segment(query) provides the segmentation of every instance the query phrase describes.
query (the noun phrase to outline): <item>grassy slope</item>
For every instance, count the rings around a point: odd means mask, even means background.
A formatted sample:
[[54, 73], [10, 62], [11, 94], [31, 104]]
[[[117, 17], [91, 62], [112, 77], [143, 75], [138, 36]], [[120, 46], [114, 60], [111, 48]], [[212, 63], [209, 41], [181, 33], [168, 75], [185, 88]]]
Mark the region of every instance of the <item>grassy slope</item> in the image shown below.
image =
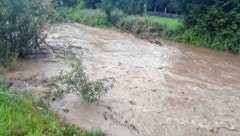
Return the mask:
[[100, 132], [98, 133], [82, 131], [78, 130], [76, 127], [69, 125], [64, 124], [59, 122], [57, 117], [52, 112], [47, 109], [38, 110], [36, 107], [38, 107], [38, 104], [33, 102], [33, 100], [30, 96], [22, 95], [17, 95], [13, 92], [11, 91], [7, 88], [7, 84], [0, 80], [0, 135], [2, 136], [13, 135], [24, 136], [22, 135], [37, 136], [41, 136], [45, 135], [50, 136], [74, 136], [72, 135], [81, 136], [100, 136], [104, 135]]

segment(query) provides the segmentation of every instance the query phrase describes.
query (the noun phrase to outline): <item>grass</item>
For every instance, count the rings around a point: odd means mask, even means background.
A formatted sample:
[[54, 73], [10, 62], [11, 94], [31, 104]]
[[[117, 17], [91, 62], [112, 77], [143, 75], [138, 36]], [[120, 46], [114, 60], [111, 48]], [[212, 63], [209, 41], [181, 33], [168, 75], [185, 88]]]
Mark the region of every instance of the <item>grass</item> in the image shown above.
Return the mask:
[[48, 109], [41, 105], [43, 109], [38, 108], [40, 103], [36, 103], [31, 96], [22, 94], [18, 94], [8, 89], [8, 85], [4, 82], [0, 80], [0, 136], [11, 136], [9, 135], [23, 136], [27, 135], [28, 136], [56, 136], [103, 136], [102, 132], [88, 132], [80, 129], [72, 125], [62, 123], [56, 115]]
[[161, 24], [166, 26], [167, 28], [171, 30], [175, 30], [182, 25], [182, 24], [180, 19], [170, 18], [164, 17], [150, 16], [144, 16], [145, 19], [155, 21], [153, 22], [157, 22]]

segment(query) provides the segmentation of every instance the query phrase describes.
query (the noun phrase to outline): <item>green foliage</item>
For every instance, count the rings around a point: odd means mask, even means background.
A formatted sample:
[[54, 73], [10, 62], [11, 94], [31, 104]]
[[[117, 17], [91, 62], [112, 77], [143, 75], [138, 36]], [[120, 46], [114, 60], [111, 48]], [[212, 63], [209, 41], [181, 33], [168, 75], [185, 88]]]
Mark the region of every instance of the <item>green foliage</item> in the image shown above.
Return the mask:
[[58, 86], [57, 91], [55, 95], [58, 99], [69, 93], [74, 93], [78, 95], [81, 95], [83, 99], [89, 102], [93, 102], [99, 100], [101, 96], [107, 92], [110, 86], [109, 87], [105, 85], [105, 84], [107, 80], [105, 79], [94, 81], [90, 81], [90, 80], [84, 71], [81, 58], [79, 57], [74, 53], [70, 50], [65, 53], [63, 59], [69, 62], [71, 69], [70, 71], [62, 71], [59, 76], [56, 77], [54, 86]]
[[[103, 13], [100, 9], [96, 14], [94, 10], [76, 10], [76, 8], [69, 10], [66, 16], [72, 20], [92, 26], [106, 26], [110, 24], [116, 24], [139, 35], [149, 35], [160, 36], [164, 38], [171, 39], [183, 42], [189, 42], [198, 46], [210, 48], [223, 51], [229, 51], [233, 53], [240, 53], [240, 8], [240, 4], [239, 0], [211, 0], [207, 1], [199, 0], [198, 1], [192, 0], [151, 0], [147, 1], [143, 0], [104, 0], [100, 1], [96, 0], [82, 0], [84, 4], [89, 3], [91, 8], [96, 8], [97, 6], [104, 11]], [[184, 14], [184, 19], [183, 24], [176, 19], [169, 19], [158, 17], [152, 17], [128, 16], [127, 18], [125, 14], [142, 14], [144, 2], [148, 4], [148, 9], [163, 12], [166, 8], [168, 13], [173, 13]]]
[[106, 14], [110, 13], [110, 11], [116, 8], [121, 10], [128, 14], [142, 14], [144, 10], [143, 7], [145, 0], [82, 0], [86, 8], [97, 9], [95, 8], [100, 7], [104, 12], [105, 10]]
[[144, 18], [146, 17], [138, 16], [126, 16], [128, 17], [124, 18], [118, 22], [118, 25], [136, 34], [141, 35], [148, 35], [161, 36], [161, 32], [165, 29], [166, 29], [166, 26], [161, 23], [160, 23], [157, 21]]
[[121, 0], [115, 1], [111, 0], [113, 1], [113, 5], [114, 7], [119, 9], [123, 11], [128, 14], [142, 14], [144, 11], [144, 6], [145, 0]]
[[185, 31], [181, 39], [181, 41], [193, 43], [197, 45], [214, 49], [224, 51], [229, 51], [235, 53], [240, 53], [240, 39], [239, 35], [240, 31], [240, 3], [235, 0], [225, 1], [227, 0], [212, 0], [207, 2], [195, 2], [193, 1], [189, 3], [185, 11], [185, 19], [184, 21]]
[[148, 0], [147, 3], [147, 7], [149, 11], [165, 12], [165, 11], [165, 7], [167, 10], [166, 12], [169, 13], [173, 13], [182, 14], [183, 9], [183, 5], [185, 2], [186, 1], [178, 0]]
[[171, 13], [182, 14], [182, 10], [183, 2], [180, 0], [169, 0], [169, 2], [167, 6], [168, 7], [168, 11]]
[[0, 88], [1, 92], [9, 91], [8, 90], [8, 86], [10, 85], [5, 82], [0, 78]]
[[16, 58], [18, 57], [18, 53], [16, 52], [11, 52], [10, 48], [10, 44], [7, 42], [1, 42], [0, 40], [0, 65], [1, 67], [1, 63], [3, 67], [8, 70], [12, 68], [16, 65], [17, 61]]
[[56, 8], [55, 9], [61, 17], [65, 18], [69, 18], [69, 15], [72, 14], [74, 13], [72, 13], [73, 11], [72, 10], [74, 9], [67, 7], [58, 7]]
[[105, 13], [107, 17], [107, 22], [110, 22], [111, 21], [110, 17], [111, 19], [111, 14], [110, 16], [111, 12], [112, 8], [113, 10], [113, 5], [112, 0], [102, 0], [100, 4], [99, 5], [99, 6]]
[[[109, 20], [107, 16], [104, 12], [98, 9], [96, 10], [89, 9], [67, 8], [62, 7], [62, 10], [58, 12], [64, 16], [66, 16], [71, 20], [91, 26], [102, 26], [117, 25], [134, 33], [141, 36], [141, 37], [158, 36], [166, 36], [165, 32], [171, 31], [175, 30], [182, 25], [181, 21], [177, 19], [171, 18], [160, 17], [144, 16], [139, 16], [131, 15], [133, 16], [128, 16], [122, 11], [118, 9], [114, 9], [110, 11], [109, 18]], [[62, 14], [61, 11], [63, 12]]]
[[167, 29], [174, 30], [176, 30], [182, 26], [182, 21], [180, 19], [170, 18], [164, 17], [150, 16], [145, 16], [145, 17], [147, 20], [151, 20], [155, 22], [157, 22], [163, 25], [166, 25]]
[[81, 10], [73, 10], [68, 12], [67, 15], [69, 19], [77, 22], [85, 24], [91, 26], [107, 26], [109, 24], [107, 20], [107, 15], [102, 11], [98, 9], [97, 10], [89, 9], [85, 9]]
[[65, 6], [72, 7], [77, 5], [78, 4], [78, 0], [52, 0], [52, 4], [53, 3], [59, 6]]
[[207, 33], [203, 34], [199, 34], [197, 31], [197, 30], [192, 29], [188, 29], [187, 31], [186, 29], [182, 35], [182, 41], [185, 42], [192, 42], [194, 45], [201, 46], [205, 45], [206, 46], [211, 39], [210, 40], [210, 35]]
[[99, 3], [101, 3], [101, 0], [82, 0], [85, 5], [85, 7], [93, 9], [96, 9]]
[[39, 36], [41, 32], [44, 25], [49, 21], [53, 14], [53, 12], [50, 8], [46, 6], [39, 0], [31, 1], [33, 0], [1, 0], [0, 3], [0, 64], [8, 68], [14, 66], [16, 58], [19, 54], [22, 57], [29, 53], [31, 49], [36, 48], [40, 46]]
[[56, 8], [57, 11], [62, 17], [67, 18], [73, 21], [74, 21], [90, 26], [96, 26], [101, 27], [108, 26], [112, 24], [114, 25], [115, 24], [121, 19], [126, 16], [121, 10], [117, 9], [111, 10], [111, 11], [108, 16], [106, 13], [99, 9], [94, 9], [96, 10], [91, 9], [73, 8], [63, 7], [60, 7]]
[[126, 17], [126, 13], [125, 15], [124, 12], [118, 9], [115, 9], [111, 11], [110, 16], [110, 20], [111, 24], [115, 24], [121, 20]]
[[47, 109], [40, 109], [38, 104], [33, 101], [32, 97], [25, 95], [21, 94], [17, 94], [7, 89], [8, 85], [1, 80], [0, 83], [0, 120], [0, 135], [4, 136], [13, 135], [21, 136], [28, 135], [40, 135], [38, 136], [46, 135], [51, 136], [55, 135], [60, 136], [74, 136], [72, 135], [81, 136], [103, 136], [104, 134], [100, 132], [89, 132], [81, 130], [72, 125], [66, 125], [59, 122], [57, 117], [52, 112]]

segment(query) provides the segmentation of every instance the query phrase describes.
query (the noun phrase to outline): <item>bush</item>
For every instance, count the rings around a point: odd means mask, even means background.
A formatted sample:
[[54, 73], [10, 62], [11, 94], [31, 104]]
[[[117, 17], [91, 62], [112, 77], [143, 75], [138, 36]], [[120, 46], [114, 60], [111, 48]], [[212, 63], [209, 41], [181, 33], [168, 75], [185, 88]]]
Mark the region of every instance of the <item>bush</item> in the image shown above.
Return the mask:
[[124, 12], [118, 9], [115, 9], [111, 11], [110, 16], [110, 22], [113, 24], [115, 24], [123, 18], [126, 17], [126, 13], [125, 15]]
[[107, 22], [107, 18], [106, 14], [102, 11], [98, 9], [97, 10], [89, 9], [85, 9], [81, 10], [73, 10], [69, 12], [67, 16], [68, 16], [69, 19], [77, 22], [85, 24], [91, 26], [106, 26], [110, 23]]
[[78, 4], [78, 0], [54, 0], [51, 2], [59, 6], [64, 6], [73, 7], [77, 5]]
[[0, 64], [10, 69], [14, 64], [16, 57], [20, 56], [23, 57], [29, 53], [31, 49], [36, 48], [40, 46], [40, 40], [39, 36], [42, 31], [44, 25], [49, 22], [53, 14], [53, 11], [42, 3], [40, 0], [2, 0], [0, 4], [0, 60]]
[[73, 10], [72, 8], [66, 7], [59, 7], [55, 8], [55, 9], [61, 17], [65, 18], [69, 18], [69, 15], [72, 14]]
[[0, 41], [0, 63], [3, 67], [8, 69], [13, 68], [16, 64], [17, 63], [16, 58], [18, 57], [18, 53], [16, 52], [11, 52], [10, 47], [10, 43], [5, 41]]
[[210, 48], [223, 51], [229, 51], [233, 53], [240, 53], [240, 21], [239, 23], [240, 17], [240, 2], [231, 0], [230, 1], [220, 0], [211, 0], [209, 1], [193, 1], [188, 5], [186, 10], [184, 22], [185, 30], [181, 40], [186, 42], [190, 42], [199, 46]]
[[78, 22], [86, 25], [93, 26], [98, 26], [100, 27], [112, 25], [116, 24], [117, 22], [126, 16], [121, 10], [115, 9], [111, 11], [109, 16], [103, 11], [100, 9], [83, 9], [83, 7], [82, 6], [78, 6], [74, 8], [64, 7], [60, 7], [56, 8], [56, 10], [62, 17], [70, 19], [70, 20]]
[[162, 31], [167, 27], [156, 21], [147, 19], [141, 16], [128, 16], [122, 19], [118, 22], [118, 25], [136, 34], [144, 36], [148, 35], [157, 36], [161, 36]]
[[124, 11], [124, 13], [131, 15], [135, 14], [136, 15], [143, 14], [144, 10], [144, 6], [145, 0], [116, 0], [118, 1], [114, 0], [101, 0], [101, 3], [98, 4], [104, 11], [111, 10], [115, 8], [119, 9], [123, 11]]

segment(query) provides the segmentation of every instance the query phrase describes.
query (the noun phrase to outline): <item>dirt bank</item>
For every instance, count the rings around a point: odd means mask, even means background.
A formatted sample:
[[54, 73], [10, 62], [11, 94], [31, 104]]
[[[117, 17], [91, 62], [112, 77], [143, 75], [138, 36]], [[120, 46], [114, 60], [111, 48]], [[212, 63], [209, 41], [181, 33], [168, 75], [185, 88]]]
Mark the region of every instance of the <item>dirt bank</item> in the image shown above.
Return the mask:
[[[114, 87], [103, 97], [98, 105], [96, 103], [92, 104], [82, 102], [77, 96], [71, 94], [65, 97], [62, 101], [58, 101], [51, 103], [52, 108], [58, 110], [60, 114], [70, 122], [85, 128], [93, 129], [101, 129], [110, 135], [119, 136], [131, 136], [138, 135], [142, 136], [173, 135], [179, 136], [180, 135], [188, 136], [193, 135], [240, 135], [240, 61], [238, 57], [224, 53], [220, 53], [205, 49], [199, 49], [178, 44], [171, 42], [163, 41], [163, 46], [156, 45], [134, 37], [130, 34], [122, 33], [112, 30], [87, 27], [79, 24], [64, 23], [52, 25], [48, 32], [47, 42], [54, 47], [65, 49], [67, 44], [76, 47], [81, 47], [83, 54], [83, 61], [86, 71], [91, 79], [110, 78], [114, 80]], [[49, 61], [49, 58], [35, 60], [21, 61], [15, 71], [7, 73], [5, 77], [14, 79], [18, 75], [26, 75], [30, 76], [37, 73], [44, 73], [48, 76], [56, 75], [61, 69], [67, 69], [66, 65], [59, 61], [55, 62]], [[27, 84], [27, 89], [35, 93], [45, 89]], [[66, 114], [62, 109], [70, 109]]]

